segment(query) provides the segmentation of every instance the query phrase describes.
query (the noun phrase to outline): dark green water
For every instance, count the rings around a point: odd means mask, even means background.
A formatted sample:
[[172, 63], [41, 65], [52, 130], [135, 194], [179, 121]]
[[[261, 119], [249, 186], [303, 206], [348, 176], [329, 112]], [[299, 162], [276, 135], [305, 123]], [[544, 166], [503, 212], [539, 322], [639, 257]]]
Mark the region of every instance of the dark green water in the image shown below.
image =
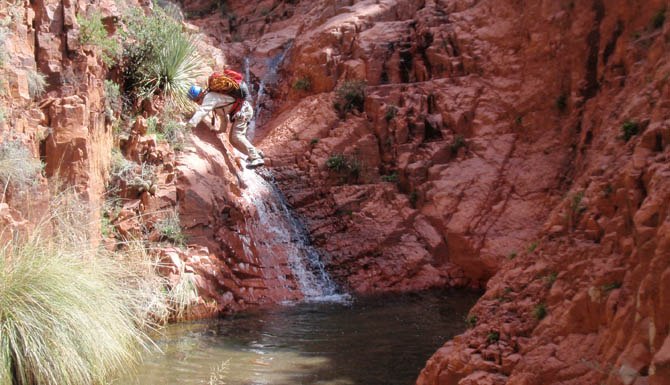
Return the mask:
[[[340, 385], [367, 384], [413, 384], [428, 358], [449, 339], [464, 330], [464, 317], [480, 294], [466, 291], [433, 291], [424, 293], [357, 298], [349, 303], [317, 302], [296, 304], [263, 311], [239, 314], [212, 321], [180, 324], [169, 326], [156, 341], [162, 352], [157, 351], [147, 354], [144, 361], [133, 375], [114, 384], [171, 385], [219, 384], [240, 385], [336, 384]], [[215, 373], [221, 374], [222, 380], [214, 381]]]

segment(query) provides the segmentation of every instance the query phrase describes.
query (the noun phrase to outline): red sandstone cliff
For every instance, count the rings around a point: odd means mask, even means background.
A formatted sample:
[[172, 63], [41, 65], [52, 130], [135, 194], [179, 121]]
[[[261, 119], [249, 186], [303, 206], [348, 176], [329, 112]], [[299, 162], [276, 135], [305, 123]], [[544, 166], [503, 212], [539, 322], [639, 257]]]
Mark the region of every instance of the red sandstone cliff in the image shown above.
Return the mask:
[[[440, 285], [487, 285], [487, 292], [468, 318], [473, 328], [438, 351], [419, 378], [418, 384], [620, 384], [661, 384], [668, 381], [667, 273], [668, 141], [667, 27], [663, 2], [591, 1], [582, 2], [448, 1], [383, 1], [269, 3], [246, 5], [231, 2], [239, 17], [216, 32], [238, 57], [273, 54], [293, 40], [280, 82], [271, 89], [273, 114], [265, 119], [260, 143], [272, 160], [272, 167], [290, 201], [304, 216], [315, 242], [328, 253], [330, 272], [342, 283], [356, 291], [405, 290]], [[347, 80], [367, 81], [365, 108], [342, 119], [333, 108], [336, 88]], [[327, 159], [339, 153], [358, 163], [354, 175], [327, 168]], [[622, 134], [623, 126], [640, 131], [626, 140]], [[310, 88], [292, 87], [300, 79], [309, 79]], [[250, 41], [234, 42], [236, 34], [248, 37]]]

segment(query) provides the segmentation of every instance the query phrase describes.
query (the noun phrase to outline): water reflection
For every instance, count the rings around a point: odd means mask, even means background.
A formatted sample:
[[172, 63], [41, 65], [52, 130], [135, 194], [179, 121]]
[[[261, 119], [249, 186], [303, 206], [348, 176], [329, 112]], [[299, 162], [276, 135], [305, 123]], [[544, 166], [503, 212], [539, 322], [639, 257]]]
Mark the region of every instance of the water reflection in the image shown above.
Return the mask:
[[477, 293], [458, 291], [441, 291], [407, 295], [359, 298], [349, 303], [333, 303], [315, 302], [229, 316], [220, 320], [172, 325], [156, 341], [162, 352], [150, 352], [136, 373], [120, 380], [115, 384], [170, 385], [183, 385], [208, 384], [216, 369], [225, 362], [224, 380], [216, 384], [254, 385], [319, 384], [339, 385], [370, 384], [412, 384], [429, 356], [446, 341], [464, 329], [463, 318], [477, 298]]

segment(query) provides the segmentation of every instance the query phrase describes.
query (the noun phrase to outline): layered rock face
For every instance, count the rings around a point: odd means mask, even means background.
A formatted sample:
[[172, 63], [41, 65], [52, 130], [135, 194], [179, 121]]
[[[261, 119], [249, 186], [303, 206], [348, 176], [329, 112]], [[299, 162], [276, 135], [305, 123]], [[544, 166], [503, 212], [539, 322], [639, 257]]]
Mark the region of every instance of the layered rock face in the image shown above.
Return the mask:
[[[290, 45], [279, 83], [264, 89], [272, 99], [274, 115], [262, 117], [257, 139], [271, 159], [271, 166], [289, 200], [304, 217], [315, 243], [327, 252], [330, 272], [341, 284], [359, 292], [416, 289], [439, 285], [486, 285], [487, 291], [467, 320], [473, 328], [438, 350], [418, 379], [418, 384], [661, 384], [667, 382], [669, 326], [667, 319], [668, 229], [668, 124], [667, 43], [669, 34], [663, 2], [543, 1], [531, 4], [507, 1], [339, 1], [248, 4], [231, 2], [238, 15], [216, 32], [238, 59], [251, 58], [251, 74], [264, 72], [253, 55], [273, 57]], [[366, 81], [364, 108], [341, 114], [332, 105], [343, 102], [334, 91], [349, 81]], [[242, 31], [251, 41], [233, 42]]]

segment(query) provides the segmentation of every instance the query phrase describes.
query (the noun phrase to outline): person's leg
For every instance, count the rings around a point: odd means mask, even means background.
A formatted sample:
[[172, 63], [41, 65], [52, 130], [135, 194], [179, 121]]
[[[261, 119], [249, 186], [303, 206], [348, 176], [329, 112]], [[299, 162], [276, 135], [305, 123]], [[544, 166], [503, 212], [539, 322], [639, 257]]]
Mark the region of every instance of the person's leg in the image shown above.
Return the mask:
[[231, 143], [239, 150], [248, 156], [248, 160], [251, 162], [261, 157], [260, 156], [259, 151], [250, 143], [246, 136], [249, 120], [253, 117], [253, 111], [246, 101], [245, 104], [240, 112], [234, 118], [233, 125], [230, 136]]

